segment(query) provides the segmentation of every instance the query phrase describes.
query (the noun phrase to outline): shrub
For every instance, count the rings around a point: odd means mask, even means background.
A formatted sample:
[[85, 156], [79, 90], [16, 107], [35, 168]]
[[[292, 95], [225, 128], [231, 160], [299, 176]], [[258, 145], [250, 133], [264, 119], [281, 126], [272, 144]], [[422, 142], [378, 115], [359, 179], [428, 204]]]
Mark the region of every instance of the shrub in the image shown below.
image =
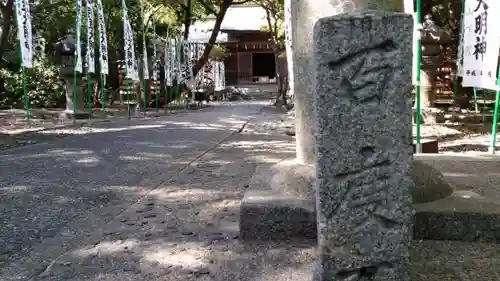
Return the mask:
[[[60, 79], [58, 67], [51, 63], [46, 58], [42, 58], [35, 61], [33, 68], [25, 69], [26, 80], [26, 84], [31, 107], [51, 108], [63, 106], [65, 101], [64, 94], [64, 85], [62, 80]], [[24, 108], [23, 96], [24, 94], [22, 76], [21, 71], [14, 71], [7, 69], [0, 69], [0, 89], [1, 93], [0, 100], [0, 108]]]

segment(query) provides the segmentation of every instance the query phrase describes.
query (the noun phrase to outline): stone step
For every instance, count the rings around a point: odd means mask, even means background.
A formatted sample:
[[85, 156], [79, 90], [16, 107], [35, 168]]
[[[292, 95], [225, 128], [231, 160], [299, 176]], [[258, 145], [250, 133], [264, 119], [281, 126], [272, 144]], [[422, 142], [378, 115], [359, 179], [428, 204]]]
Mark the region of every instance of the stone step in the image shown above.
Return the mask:
[[[448, 241], [414, 241], [410, 246], [410, 259], [409, 270], [412, 281], [467, 281], [471, 280], [492, 281], [498, 281], [498, 267], [500, 263], [500, 244], [494, 244], [474, 242]], [[315, 280], [313, 277], [317, 259], [315, 253], [316, 244], [294, 241], [283, 241], [279, 243], [264, 243], [247, 247], [253, 251], [245, 254], [247, 260], [239, 260], [238, 263], [245, 264], [246, 270], [241, 270], [238, 274], [238, 280], [247, 281], [292, 281]], [[222, 281], [225, 276], [220, 276]]]

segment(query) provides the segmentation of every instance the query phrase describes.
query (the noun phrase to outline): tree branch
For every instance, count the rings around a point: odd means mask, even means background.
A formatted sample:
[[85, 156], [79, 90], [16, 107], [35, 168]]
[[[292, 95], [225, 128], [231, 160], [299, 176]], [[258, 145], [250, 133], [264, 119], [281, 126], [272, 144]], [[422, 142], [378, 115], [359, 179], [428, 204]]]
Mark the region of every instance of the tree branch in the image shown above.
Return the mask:
[[204, 1], [202, 0], [197, 0], [198, 3], [203, 6], [204, 9], [209, 13], [215, 15], [217, 14], [217, 12]]
[[240, 1], [233, 1], [232, 4], [234, 5], [243, 4], [254, 1], [252, 0], [244, 0]]
[[158, 7], [153, 11], [148, 18], [148, 20], [147, 20], [145, 25], [146, 27], [148, 26], [150, 21], [152, 21], [153, 18], [156, 13], [157, 12], [162, 8], [164, 7], [160, 6]]

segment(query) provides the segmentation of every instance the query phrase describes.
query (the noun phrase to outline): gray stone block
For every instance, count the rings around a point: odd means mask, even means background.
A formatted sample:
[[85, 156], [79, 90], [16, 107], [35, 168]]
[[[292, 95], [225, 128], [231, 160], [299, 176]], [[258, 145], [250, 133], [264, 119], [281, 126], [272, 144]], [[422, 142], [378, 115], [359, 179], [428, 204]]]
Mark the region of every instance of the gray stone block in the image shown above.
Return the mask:
[[314, 192], [313, 186], [314, 182], [314, 167], [310, 165], [302, 165], [294, 159], [280, 162], [270, 167], [259, 166], [254, 175], [242, 201], [240, 213], [240, 237], [244, 240], [250, 241], [255, 240], [279, 240], [297, 237], [316, 238], [316, 226]]
[[316, 115], [317, 169], [316, 187], [317, 191], [318, 232], [320, 273], [319, 280], [383, 280], [406, 281], [410, 278], [405, 266], [409, 257], [409, 245], [412, 238], [412, 222], [413, 214], [410, 191], [413, 183], [409, 174], [413, 151], [412, 140], [411, 80], [413, 19], [411, 15], [378, 11], [351, 13], [321, 19], [315, 24], [314, 34], [316, 74], [316, 89], [314, 97], [314, 107]]
[[410, 175], [415, 184], [411, 190], [412, 200], [413, 203], [423, 203], [430, 202], [445, 198], [449, 196], [454, 192], [453, 188], [439, 171], [434, 168], [433, 167], [415, 159], [411, 163], [411, 170]]
[[498, 243], [500, 240], [500, 202], [488, 199], [470, 191], [455, 191], [452, 195], [442, 199], [430, 202], [415, 205], [416, 213], [414, 219], [414, 235], [415, 239], [430, 240], [451, 240], [473, 242], [477, 241]]

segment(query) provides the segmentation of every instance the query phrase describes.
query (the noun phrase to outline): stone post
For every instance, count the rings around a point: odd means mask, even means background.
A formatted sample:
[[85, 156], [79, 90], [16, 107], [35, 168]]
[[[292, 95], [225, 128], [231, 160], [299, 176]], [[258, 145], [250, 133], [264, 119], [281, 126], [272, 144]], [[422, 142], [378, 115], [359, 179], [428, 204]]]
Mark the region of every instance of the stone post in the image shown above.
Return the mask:
[[407, 268], [409, 257], [409, 245], [412, 238], [412, 203], [410, 190], [414, 184], [410, 176], [410, 162], [413, 154], [412, 139], [412, 98], [411, 89], [413, 20], [411, 15], [379, 11], [366, 11], [349, 13], [321, 19], [316, 23], [314, 32], [315, 76], [314, 110], [316, 117], [316, 142], [317, 146], [316, 175], [316, 203], [318, 231], [319, 263], [314, 281], [368, 280], [406, 281], [410, 279]]

